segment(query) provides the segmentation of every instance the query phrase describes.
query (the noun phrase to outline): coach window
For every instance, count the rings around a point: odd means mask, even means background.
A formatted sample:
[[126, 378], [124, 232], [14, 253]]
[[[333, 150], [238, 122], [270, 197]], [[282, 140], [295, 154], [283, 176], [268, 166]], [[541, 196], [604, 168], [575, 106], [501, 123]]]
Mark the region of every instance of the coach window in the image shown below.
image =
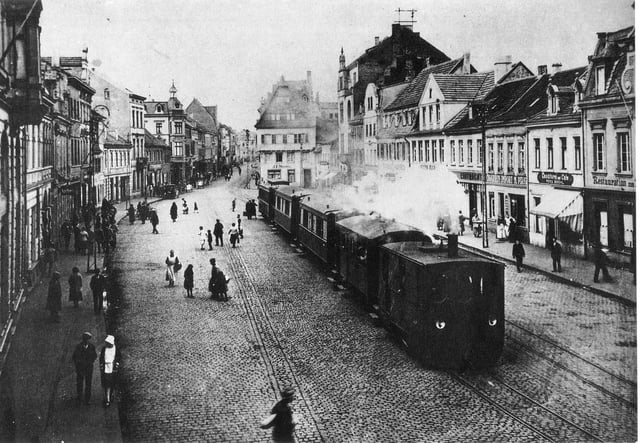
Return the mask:
[[323, 220], [319, 220], [316, 224], [316, 234], [320, 237], [324, 239], [324, 224], [327, 223]]
[[302, 224], [304, 227], [308, 227], [308, 218], [309, 214], [308, 211], [304, 210], [302, 212]]

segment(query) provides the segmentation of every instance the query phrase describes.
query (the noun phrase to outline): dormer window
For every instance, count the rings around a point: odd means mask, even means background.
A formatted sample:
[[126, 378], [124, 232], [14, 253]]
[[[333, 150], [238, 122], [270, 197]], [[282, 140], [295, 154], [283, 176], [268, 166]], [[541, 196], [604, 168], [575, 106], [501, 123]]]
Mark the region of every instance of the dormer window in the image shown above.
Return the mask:
[[431, 99], [433, 97], [432, 92], [432, 88], [429, 88], [429, 99]]
[[547, 90], [548, 99], [547, 114], [552, 116], [557, 114], [559, 106], [558, 100], [557, 89], [552, 85], [550, 85]]
[[162, 113], [162, 107], [161, 105], [157, 105], [156, 108], [156, 112], [158, 113]]
[[602, 95], [606, 93], [606, 85], [605, 66], [597, 66], [595, 73], [596, 91], [596, 95]]

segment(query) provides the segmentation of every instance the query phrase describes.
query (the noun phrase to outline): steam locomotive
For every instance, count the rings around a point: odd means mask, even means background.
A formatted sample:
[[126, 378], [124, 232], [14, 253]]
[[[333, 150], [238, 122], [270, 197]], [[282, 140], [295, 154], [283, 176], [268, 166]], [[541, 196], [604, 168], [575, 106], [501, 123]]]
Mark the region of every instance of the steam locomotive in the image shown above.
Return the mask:
[[504, 343], [504, 266], [500, 263], [457, 248], [457, 236], [449, 236], [448, 241], [438, 240], [416, 228], [373, 214], [364, 214], [338, 207], [324, 196], [307, 194], [288, 186], [277, 187], [260, 185], [259, 190], [259, 209], [265, 219], [273, 222], [315, 256], [324, 265], [337, 271], [343, 283], [353, 288], [363, 306], [377, 315], [383, 324], [402, 344], [408, 352], [428, 367], [439, 369], [483, 368], [495, 365], [500, 357]]

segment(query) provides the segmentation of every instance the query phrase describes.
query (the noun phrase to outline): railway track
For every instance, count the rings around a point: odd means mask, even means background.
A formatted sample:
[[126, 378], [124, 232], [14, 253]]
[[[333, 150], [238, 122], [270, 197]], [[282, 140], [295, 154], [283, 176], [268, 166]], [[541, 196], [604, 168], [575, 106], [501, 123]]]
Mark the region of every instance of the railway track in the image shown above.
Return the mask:
[[255, 341], [254, 347], [258, 350], [267, 370], [269, 380], [276, 397], [284, 387], [291, 386], [296, 389], [296, 409], [300, 410], [302, 414], [297, 414], [301, 421], [297, 428], [297, 433], [311, 434], [314, 439], [323, 442], [328, 440], [319, 418], [315, 415], [306, 395], [302, 385], [296, 377], [295, 371], [275, 328], [268, 310], [254, 283], [256, 279], [254, 273], [247, 265], [240, 248], [233, 249], [227, 246], [230, 260], [228, 265], [238, 283], [234, 289], [234, 293], [240, 298], [247, 316], [250, 322]]
[[554, 366], [570, 374], [575, 378], [615, 400], [631, 408], [637, 408], [637, 400], [636, 395], [637, 383], [609, 370], [598, 364], [580, 355], [576, 352], [552, 340], [509, 320], [504, 321], [511, 330], [508, 334], [508, 340], [518, 349], [513, 349], [512, 352], [524, 351], [548, 362]]

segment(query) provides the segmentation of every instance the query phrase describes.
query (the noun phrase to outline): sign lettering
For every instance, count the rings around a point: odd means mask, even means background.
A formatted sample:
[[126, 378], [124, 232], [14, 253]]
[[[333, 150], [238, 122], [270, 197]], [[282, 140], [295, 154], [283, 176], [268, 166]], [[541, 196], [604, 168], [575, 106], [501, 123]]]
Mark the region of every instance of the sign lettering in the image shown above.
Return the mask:
[[539, 172], [537, 175], [537, 179], [539, 183], [557, 184], [568, 185], [573, 185], [573, 175], [567, 173], [545, 172]]

